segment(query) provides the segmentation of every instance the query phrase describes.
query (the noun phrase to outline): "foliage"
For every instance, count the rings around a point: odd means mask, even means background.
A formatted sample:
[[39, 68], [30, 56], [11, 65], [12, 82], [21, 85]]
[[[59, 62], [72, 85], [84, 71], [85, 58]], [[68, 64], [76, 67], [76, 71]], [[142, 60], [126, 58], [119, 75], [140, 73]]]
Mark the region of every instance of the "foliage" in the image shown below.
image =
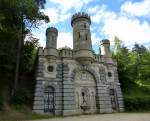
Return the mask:
[[15, 31], [17, 32], [21, 30], [21, 28], [23, 33], [28, 32], [28, 31], [32, 26], [36, 26], [36, 23], [37, 25], [39, 21], [44, 20], [47, 22], [49, 21], [48, 17], [43, 14], [43, 13], [39, 11], [39, 8], [34, 0], [27, 0], [23, 1], [19, 0], [1, 0], [0, 3], [0, 13], [1, 19], [0, 24], [1, 22], [2, 31]]
[[15, 106], [20, 106], [29, 104], [28, 105], [31, 103], [32, 96], [31, 93], [28, 89], [24, 88], [20, 88], [22, 89], [17, 89], [17, 91], [15, 91], [15, 93], [13, 97], [12, 96], [12, 101]]
[[143, 111], [150, 110], [150, 96], [135, 97], [131, 96], [133, 97], [124, 97], [124, 102], [126, 111]]
[[116, 37], [115, 40], [115, 47], [113, 54], [113, 58], [117, 60], [118, 71], [119, 81], [120, 81], [124, 97], [124, 99], [125, 107], [127, 111], [146, 110], [150, 110], [150, 60], [150, 49], [147, 48], [142, 45], [140, 45], [136, 43], [132, 49], [130, 50], [125, 47], [120, 39]]
[[150, 70], [150, 64], [149, 59], [150, 61], [150, 49], [145, 48], [142, 44], [141, 46], [137, 44], [133, 45], [135, 46], [131, 49], [133, 50], [128, 50], [127, 47], [124, 46], [120, 40], [120, 43], [118, 37], [115, 43], [115, 48], [116, 48], [113, 54], [113, 58], [117, 60], [118, 66], [118, 70], [119, 80], [121, 84], [123, 91], [123, 92], [127, 91], [130, 86], [130, 84], [138, 83], [139, 85], [144, 86], [144, 84], [149, 84], [146, 86], [150, 86], [150, 74], [149, 76]]
[[20, 66], [21, 64], [20, 71], [21, 72], [25, 72], [23, 73], [30, 72], [31, 72], [33, 68], [35, 62], [37, 51], [38, 43], [38, 39], [34, 38], [31, 36], [25, 41], [22, 51], [21, 62]]
[[[43, 8], [46, 1], [47, 0], [0, 0], [0, 76], [1, 80], [0, 90], [4, 93], [3, 97], [5, 101], [7, 101], [4, 97], [7, 97], [9, 101], [12, 95], [17, 88], [17, 90], [13, 98], [13, 103], [21, 105], [27, 102], [29, 98], [32, 93], [27, 93], [31, 92], [33, 85], [34, 81], [33, 77], [33, 69], [37, 47], [38, 40], [32, 37], [32, 34], [31, 36], [28, 40], [24, 42], [24, 41], [26, 37], [31, 31], [32, 27], [37, 27], [44, 22], [49, 22], [49, 20], [48, 16], [45, 16], [41, 11], [40, 13], [40, 8]], [[17, 87], [22, 87], [22, 85], [26, 85], [24, 86], [23, 86], [28, 92], [24, 90], [18, 91]], [[7, 90], [3, 87], [5, 87], [9, 88]], [[5, 93], [5, 91], [8, 91], [9, 89], [9, 92]]]

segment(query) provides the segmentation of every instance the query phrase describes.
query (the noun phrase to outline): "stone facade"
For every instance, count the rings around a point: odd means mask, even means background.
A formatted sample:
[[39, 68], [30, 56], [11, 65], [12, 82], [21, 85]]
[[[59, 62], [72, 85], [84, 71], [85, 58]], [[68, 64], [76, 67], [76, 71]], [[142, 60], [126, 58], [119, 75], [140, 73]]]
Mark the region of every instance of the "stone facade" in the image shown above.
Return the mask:
[[60, 49], [56, 49], [58, 32], [56, 28], [51, 27], [46, 30], [46, 48], [39, 48], [38, 55], [38, 60], [36, 81], [33, 110], [34, 112], [43, 114], [45, 113], [51, 115], [63, 115], [63, 116], [89, 113], [109, 113], [116, 112], [124, 110], [122, 92], [121, 94], [120, 84], [118, 79], [117, 68], [117, 64], [111, 57], [109, 47], [110, 45], [109, 40], [101, 40], [101, 54], [96, 54], [92, 52], [91, 37], [90, 26], [91, 22], [90, 15], [83, 13], [78, 13], [72, 16], [71, 24], [73, 28], [73, 49], [65, 48]]

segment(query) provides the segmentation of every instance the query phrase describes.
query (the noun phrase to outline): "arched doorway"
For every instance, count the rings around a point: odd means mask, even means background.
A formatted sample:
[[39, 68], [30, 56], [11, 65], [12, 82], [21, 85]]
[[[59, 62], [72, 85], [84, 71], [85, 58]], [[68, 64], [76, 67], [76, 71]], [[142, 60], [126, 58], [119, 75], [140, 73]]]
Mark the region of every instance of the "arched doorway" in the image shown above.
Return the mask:
[[114, 111], [118, 111], [118, 104], [117, 97], [115, 89], [110, 89], [109, 91], [111, 103], [112, 109]]
[[54, 98], [55, 91], [54, 88], [51, 86], [49, 86], [45, 88], [44, 93], [44, 112], [50, 114], [54, 115], [55, 109], [55, 105], [54, 101], [55, 103]]
[[75, 88], [76, 107], [76, 111], [78, 114], [87, 113], [96, 113], [96, 99], [95, 101], [96, 93], [96, 83], [94, 78], [92, 74], [87, 71], [80, 71], [76, 72], [74, 80]]

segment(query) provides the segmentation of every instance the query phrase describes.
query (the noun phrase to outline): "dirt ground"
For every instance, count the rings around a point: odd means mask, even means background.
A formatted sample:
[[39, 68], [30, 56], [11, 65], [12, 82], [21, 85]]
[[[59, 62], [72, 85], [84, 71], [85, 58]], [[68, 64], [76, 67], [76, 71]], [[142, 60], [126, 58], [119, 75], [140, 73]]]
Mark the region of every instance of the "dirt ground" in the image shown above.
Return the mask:
[[113, 114], [107, 114], [87, 115], [75, 116], [69, 117], [59, 118], [55, 118], [40, 120], [35, 120], [38, 121], [150, 121], [150, 113], [117, 113]]

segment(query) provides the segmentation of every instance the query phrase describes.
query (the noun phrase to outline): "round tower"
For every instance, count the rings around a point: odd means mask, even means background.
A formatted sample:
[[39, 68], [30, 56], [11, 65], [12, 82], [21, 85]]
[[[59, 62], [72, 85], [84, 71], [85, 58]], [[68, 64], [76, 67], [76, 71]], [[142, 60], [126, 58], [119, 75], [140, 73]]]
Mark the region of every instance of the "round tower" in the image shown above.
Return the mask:
[[47, 57], [56, 59], [57, 56], [58, 58], [58, 52], [56, 48], [57, 46], [57, 42], [58, 30], [57, 29], [53, 27], [50, 27], [46, 29], [46, 48], [44, 50], [44, 55], [48, 56]]
[[101, 55], [103, 55], [105, 57], [111, 57], [110, 48], [110, 41], [107, 39], [105, 39], [101, 41]]
[[73, 44], [74, 54], [74, 58], [78, 60], [80, 62], [84, 64], [87, 64], [91, 62], [92, 61], [93, 61], [92, 45], [91, 42], [91, 35], [90, 28], [91, 20], [89, 15], [83, 12], [82, 13], [78, 12], [80, 13], [77, 13], [73, 15], [71, 20], [71, 24], [73, 28]]
[[92, 49], [91, 40], [91, 35], [90, 28], [91, 20], [89, 15], [83, 12], [81, 13], [79, 13], [81, 12], [77, 13], [73, 15], [71, 20], [71, 24], [73, 28], [73, 49], [76, 50], [81, 50], [83, 49], [90, 50]]
[[47, 27], [46, 34], [46, 46], [47, 50], [49, 48], [55, 48], [55, 50], [57, 46], [57, 42], [58, 30], [57, 29], [53, 27], [49, 27], [48, 29]]

